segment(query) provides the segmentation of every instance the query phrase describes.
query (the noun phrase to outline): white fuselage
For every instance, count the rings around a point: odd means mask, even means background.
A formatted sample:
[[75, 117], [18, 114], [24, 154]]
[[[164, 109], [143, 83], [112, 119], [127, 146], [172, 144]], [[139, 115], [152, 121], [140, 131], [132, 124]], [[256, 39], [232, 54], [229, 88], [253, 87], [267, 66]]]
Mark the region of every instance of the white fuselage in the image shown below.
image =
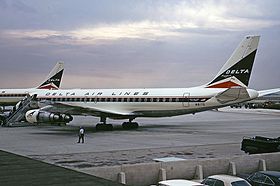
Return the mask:
[[12, 106], [17, 104], [15, 103], [17, 103], [23, 99], [29, 94], [40, 91], [39, 89], [33, 88], [29, 88], [25, 89], [0, 89], [0, 106]]
[[[62, 112], [77, 115], [89, 115], [100, 116], [100, 113], [107, 113], [106, 117], [116, 118], [141, 117], [159, 117], [172, 116], [198, 112], [215, 108], [223, 107], [232, 104], [245, 101], [256, 98], [258, 95], [257, 91], [251, 89], [247, 89], [249, 97], [236, 99], [221, 103], [214, 97], [228, 89], [224, 88], [214, 88], [194, 87], [192, 88], [169, 88], [137, 89], [85, 89], [55, 90], [49, 90], [44, 92], [40, 91], [36, 93], [39, 100], [46, 100], [50, 102], [62, 103], [65, 106], [69, 106], [69, 110], [67, 107], [62, 107], [55, 112]], [[42, 102], [41, 107], [46, 106], [46, 104]], [[76, 107], [72, 111], [71, 107]]]

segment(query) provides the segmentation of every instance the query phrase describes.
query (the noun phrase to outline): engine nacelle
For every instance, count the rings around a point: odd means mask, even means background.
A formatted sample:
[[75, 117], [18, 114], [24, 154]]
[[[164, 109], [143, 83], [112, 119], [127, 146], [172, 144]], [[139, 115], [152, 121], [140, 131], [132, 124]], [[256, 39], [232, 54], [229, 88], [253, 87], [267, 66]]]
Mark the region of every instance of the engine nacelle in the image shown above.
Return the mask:
[[26, 112], [25, 117], [27, 122], [32, 123], [68, 123], [73, 120], [73, 118], [72, 116], [68, 114], [52, 113], [44, 111], [42, 111], [39, 109], [33, 109], [35, 110], [30, 110]]

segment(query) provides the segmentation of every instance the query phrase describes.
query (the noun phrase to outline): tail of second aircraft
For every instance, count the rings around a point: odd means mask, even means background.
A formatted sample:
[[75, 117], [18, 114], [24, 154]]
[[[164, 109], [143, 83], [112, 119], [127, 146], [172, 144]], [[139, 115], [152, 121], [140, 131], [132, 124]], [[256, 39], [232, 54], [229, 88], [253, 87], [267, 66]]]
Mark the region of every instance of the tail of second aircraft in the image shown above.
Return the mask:
[[58, 62], [43, 82], [43, 83], [36, 87], [38, 89], [59, 89], [63, 73], [64, 69], [64, 63], [60, 61], [61, 62]]
[[248, 86], [251, 73], [256, 54], [260, 36], [246, 36], [242, 41], [235, 50], [231, 56], [221, 69], [216, 76], [210, 83], [206, 84], [207, 89], [208, 88], [221, 88], [242, 87], [246, 87]]

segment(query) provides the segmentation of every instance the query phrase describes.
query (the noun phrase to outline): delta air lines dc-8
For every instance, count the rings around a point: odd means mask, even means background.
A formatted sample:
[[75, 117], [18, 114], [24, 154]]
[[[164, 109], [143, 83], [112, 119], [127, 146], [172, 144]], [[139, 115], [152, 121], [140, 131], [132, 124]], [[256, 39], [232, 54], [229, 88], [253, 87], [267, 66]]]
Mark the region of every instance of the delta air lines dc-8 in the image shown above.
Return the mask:
[[46, 92], [37, 92], [37, 99], [39, 103], [39, 109], [29, 110], [26, 114], [26, 120], [31, 123], [49, 122], [62, 121], [69, 122], [72, 115], [88, 115], [100, 118], [100, 122], [96, 126], [96, 130], [112, 130], [112, 125], [106, 123], [106, 118], [117, 119], [128, 119], [128, 122], [123, 123], [123, 128], [138, 128], [138, 123], [132, 121], [138, 117], [168, 117], [200, 112], [246, 101], [265, 95], [272, 92], [279, 91], [279, 89], [274, 89], [263, 91], [258, 91], [248, 88], [249, 81], [259, 41], [260, 36], [247, 36], [241, 42], [228, 60], [220, 70], [213, 80], [206, 84], [201, 86], [188, 88], [156, 88], [134, 89], [70, 89], [50, 90]]

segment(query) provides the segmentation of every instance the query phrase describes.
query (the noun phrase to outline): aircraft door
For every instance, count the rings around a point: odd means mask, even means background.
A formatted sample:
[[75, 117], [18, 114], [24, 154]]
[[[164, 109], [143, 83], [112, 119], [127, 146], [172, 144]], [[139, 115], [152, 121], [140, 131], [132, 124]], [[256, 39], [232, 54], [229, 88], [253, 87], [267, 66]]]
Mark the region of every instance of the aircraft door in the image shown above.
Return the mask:
[[183, 96], [182, 103], [184, 107], [189, 107], [189, 101], [190, 93], [184, 93]]

